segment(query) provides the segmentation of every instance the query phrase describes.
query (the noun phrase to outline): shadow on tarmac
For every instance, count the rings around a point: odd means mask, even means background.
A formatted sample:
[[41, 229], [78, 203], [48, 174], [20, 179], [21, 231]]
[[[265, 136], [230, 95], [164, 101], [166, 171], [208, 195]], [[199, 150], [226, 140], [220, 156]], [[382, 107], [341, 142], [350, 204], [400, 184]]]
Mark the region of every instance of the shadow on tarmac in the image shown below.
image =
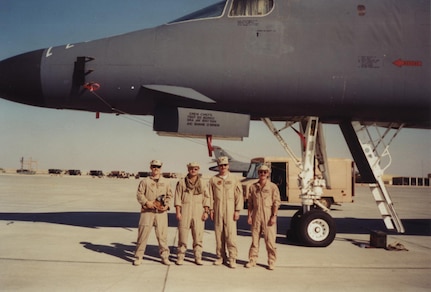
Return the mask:
[[[133, 262], [134, 251], [135, 249], [135, 245], [127, 245], [119, 243], [113, 243], [109, 246], [105, 245], [94, 244], [89, 242], [80, 242], [83, 246], [85, 248], [95, 252], [102, 253], [119, 258], [125, 261], [129, 262]], [[146, 250], [150, 253], [150, 257], [153, 257], [154, 249], [158, 250], [158, 247], [148, 245]]]
[[[111, 243], [111, 245], [106, 245], [96, 244], [89, 242], [80, 242], [83, 247], [94, 252], [106, 254], [123, 260], [132, 263], [134, 260], [134, 254], [136, 243], [132, 245], [127, 245], [120, 243]], [[162, 262], [159, 254], [159, 247], [156, 245], [147, 245], [143, 259], [146, 260], [156, 262]], [[202, 260], [204, 261], [213, 262], [216, 258], [215, 254], [206, 252], [204, 251], [202, 254]], [[186, 253], [185, 261], [188, 262], [194, 263], [194, 253], [189, 249]], [[177, 260], [176, 251], [176, 247], [170, 247], [170, 259], [173, 263]], [[246, 263], [238, 260], [238, 264], [244, 264]]]
[[[140, 213], [136, 212], [54, 212], [50, 213], [0, 213], [0, 221], [6, 221], [7, 226], [16, 222], [39, 222], [66, 225], [78, 227], [93, 228], [111, 227], [126, 228], [137, 228]], [[369, 234], [371, 230], [386, 230], [383, 222], [380, 218], [376, 219], [346, 218], [334, 218], [338, 234]], [[115, 257], [127, 262], [132, 263], [134, 259], [134, 254], [136, 243], [129, 244], [117, 243], [112, 243], [108, 245], [83, 241], [79, 243], [85, 248], [94, 252], [101, 253]], [[406, 230], [406, 235], [431, 236], [431, 219], [405, 219], [402, 220]], [[286, 238], [286, 232], [290, 225], [290, 217], [280, 216], [277, 221], [278, 235], [276, 240], [277, 244], [288, 245], [301, 246], [301, 244]], [[147, 245], [144, 256], [144, 260], [156, 262], [161, 262], [158, 245]], [[250, 227], [247, 222], [247, 216], [241, 216], [237, 224], [237, 231], [238, 235], [247, 237], [251, 236]], [[337, 237], [336, 240], [349, 241], [360, 248], [368, 245], [368, 241], [361, 241], [341, 237]], [[176, 227], [178, 224], [174, 213], [168, 213], [168, 223], [170, 227]], [[202, 258], [204, 261], [213, 262], [216, 257], [213, 253], [204, 252]], [[170, 246], [170, 260], [174, 263], [176, 260], [176, 246]], [[193, 251], [188, 250], [186, 256], [186, 261], [193, 263], [194, 259]], [[211, 220], [207, 220], [205, 224], [205, 230], [214, 230], [214, 225]], [[244, 265], [246, 261], [238, 261], [238, 265]]]
[[[137, 212], [50, 212], [46, 213], [0, 213], [0, 220], [5, 221], [11, 221], [6, 224], [10, 224], [16, 221], [21, 222], [41, 222], [91, 228], [111, 227], [128, 228], [137, 228], [140, 214]], [[336, 225], [337, 233], [362, 234], [369, 234], [371, 230], [386, 230], [382, 219], [378, 218], [374, 219], [354, 218], [345, 217], [347, 218], [334, 218]], [[405, 227], [406, 231], [403, 235], [431, 236], [431, 219], [403, 219], [402, 221]], [[247, 216], [241, 216], [237, 224], [239, 236], [250, 236], [250, 228], [247, 222]], [[278, 234], [285, 235], [287, 230], [290, 225], [290, 217], [279, 216], [277, 222]], [[168, 220], [169, 227], [177, 227], [177, 221], [174, 213], [168, 213]], [[205, 224], [205, 230], [214, 230], [214, 224], [209, 218]], [[387, 234], [392, 234], [388, 230]]]

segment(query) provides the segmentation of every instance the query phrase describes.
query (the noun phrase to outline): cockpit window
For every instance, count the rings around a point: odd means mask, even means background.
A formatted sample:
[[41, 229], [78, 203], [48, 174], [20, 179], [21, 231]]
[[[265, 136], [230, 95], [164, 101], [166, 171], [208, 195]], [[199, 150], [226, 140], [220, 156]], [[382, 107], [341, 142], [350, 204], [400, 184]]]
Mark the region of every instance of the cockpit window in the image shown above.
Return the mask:
[[249, 169], [246, 175], [246, 178], [249, 179], [257, 179], [258, 177], [258, 172], [257, 170], [262, 163], [256, 162], [252, 162], [249, 167]]
[[274, 0], [233, 0], [233, 5], [232, 3], [231, 9], [228, 16], [259, 16], [267, 14], [271, 11], [274, 5]]
[[171, 22], [170, 23], [180, 22], [184, 21], [200, 19], [218, 17], [222, 15], [223, 14], [226, 3], [226, 1], [222, 1], [202, 9], [182, 17]]

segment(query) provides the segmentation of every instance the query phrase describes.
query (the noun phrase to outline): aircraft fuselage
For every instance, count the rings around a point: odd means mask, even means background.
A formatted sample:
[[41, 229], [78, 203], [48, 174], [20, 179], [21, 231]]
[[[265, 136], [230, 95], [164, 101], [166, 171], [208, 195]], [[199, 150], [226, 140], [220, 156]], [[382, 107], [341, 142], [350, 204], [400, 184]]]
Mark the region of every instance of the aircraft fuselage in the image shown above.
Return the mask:
[[[397, 0], [361, 1], [361, 6], [355, 1], [338, 1], [304, 0], [276, 1], [268, 14], [253, 16], [231, 16], [231, 1], [227, 1], [221, 16], [176, 22], [104, 39], [43, 49], [6, 59], [0, 63], [0, 96], [7, 99], [37, 106], [62, 109], [73, 109], [100, 112], [119, 112], [141, 115], [152, 115], [157, 107], [186, 107], [248, 114], [254, 119], [266, 117], [285, 120], [298, 116], [319, 116], [322, 121], [337, 122], [344, 119], [381, 122], [391, 121], [422, 128], [430, 128], [431, 77], [430, 72], [430, 0]], [[97, 91], [103, 102], [83, 86], [96, 83], [100, 87]]]

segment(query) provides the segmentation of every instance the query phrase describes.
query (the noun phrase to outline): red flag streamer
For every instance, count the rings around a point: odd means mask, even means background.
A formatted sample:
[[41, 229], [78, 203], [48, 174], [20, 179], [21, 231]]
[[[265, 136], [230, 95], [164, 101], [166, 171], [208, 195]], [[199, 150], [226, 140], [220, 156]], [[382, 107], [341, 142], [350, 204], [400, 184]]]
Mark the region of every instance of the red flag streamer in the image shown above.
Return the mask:
[[302, 148], [303, 146], [303, 151], [305, 151], [306, 147], [306, 141], [305, 136], [293, 127], [291, 127], [298, 135], [300, 137]]
[[206, 135], [207, 146], [208, 150], [209, 157], [212, 157], [213, 148], [212, 145], [212, 135]]

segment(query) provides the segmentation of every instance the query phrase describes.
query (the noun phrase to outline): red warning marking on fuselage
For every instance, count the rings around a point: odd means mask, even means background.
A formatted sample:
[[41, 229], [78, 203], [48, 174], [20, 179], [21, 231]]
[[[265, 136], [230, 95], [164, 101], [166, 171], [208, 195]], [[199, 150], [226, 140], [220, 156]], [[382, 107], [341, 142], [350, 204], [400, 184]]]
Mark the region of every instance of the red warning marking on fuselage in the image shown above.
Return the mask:
[[400, 67], [400, 68], [404, 66], [415, 67], [421, 67], [422, 65], [422, 61], [410, 60], [405, 60], [399, 59], [395, 61], [394, 60], [393, 64], [398, 67]]

